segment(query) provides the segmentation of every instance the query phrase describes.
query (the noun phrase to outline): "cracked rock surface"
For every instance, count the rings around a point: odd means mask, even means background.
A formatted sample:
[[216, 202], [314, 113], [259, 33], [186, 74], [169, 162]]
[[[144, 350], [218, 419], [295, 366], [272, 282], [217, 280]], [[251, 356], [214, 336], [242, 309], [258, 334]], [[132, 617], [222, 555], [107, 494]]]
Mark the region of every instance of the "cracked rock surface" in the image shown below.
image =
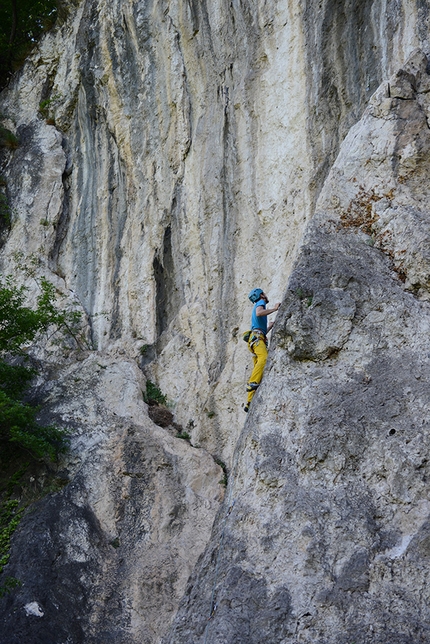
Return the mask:
[[[224, 507], [214, 529], [212, 540], [192, 579], [170, 635], [164, 639], [164, 643], [246, 643], [391, 644], [426, 642], [430, 639], [428, 572], [430, 529], [430, 440], [428, 383], [430, 378], [430, 313], [425, 249], [430, 231], [430, 214], [428, 203], [430, 132], [425, 115], [429, 75], [427, 58], [418, 50], [395, 77], [398, 88], [402, 79], [403, 99], [384, 84], [376, 93], [360, 121], [349, 132], [325, 184], [292, 273], [276, 324], [267, 370], [242, 433]], [[391, 223], [392, 237], [385, 234]]]
[[[428, 12], [425, 3], [408, 0], [384, 3], [373, 0], [320, 1], [318, 5], [271, 0], [244, 3], [227, 0], [113, 0], [82, 0], [72, 8], [68, 20], [44, 38], [2, 96], [0, 110], [22, 144], [0, 169], [6, 181], [13, 225], [0, 258], [2, 271], [15, 273], [16, 252], [33, 263], [86, 313], [94, 345], [101, 351], [115, 344], [134, 357], [146, 346], [146, 367], [173, 405], [177, 421], [192, 434], [193, 440], [229, 463], [243, 418], [244, 388], [251, 366], [239, 336], [250, 324], [246, 294], [257, 285], [267, 290], [272, 302], [280, 301], [306, 226], [314, 212], [316, 199], [349, 129], [360, 118], [372, 94], [384, 79], [390, 79], [414, 48], [428, 45]], [[406, 70], [390, 82], [398, 95], [420, 91], [407, 80], [415, 70]], [[410, 213], [411, 229], [418, 214]]]
[[44, 421], [67, 427], [72, 431], [71, 451], [62, 466], [61, 476], [69, 482], [62, 491], [48, 496], [31, 507], [15, 535], [7, 574], [20, 580], [21, 587], [1, 601], [0, 640], [2, 644], [83, 642], [152, 643], [166, 630], [195, 563], [209, 538], [211, 526], [223, 495], [222, 470], [206, 451], [196, 449], [150, 421], [142, 395], [144, 380], [135, 362], [117, 356], [93, 353], [85, 359], [52, 372], [47, 382], [41, 384], [37, 394], [44, 407]]
[[[24, 584], [1, 602], [0, 644], [161, 644], [235, 644], [351, 644], [428, 642], [426, 563], [428, 555], [428, 308], [429, 74], [429, 5], [421, 0], [321, 0], [317, 3], [279, 0], [81, 0], [73, 3], [68, 20], [43, 38], [0, 99], [0, 112], [21, 143], [15, 151], [0, 151], [1, 185], [11, 208], [11, 228], [1, 234], [0, 270], [25, 281], [16, 259], [53, 283], [61, 300], [82, 313], [90, 353], [57, 350], [49, 359], [39, 346], [33, 349], [48, 371], [34, 391], [48, 421], [72, 428], [72, 450], [62, 465], [68, 486], [36, 504], [15, 533], [8, 571]], [[252, 367], [240, 333], [249, 327], [249, 289], [261, 285], [276, 303], [289, 284], [274, 332], [270, 360], [243, 434], [245, 383]], [[170, 411], [198, 449], [172, 435], [169, 412], [147, 409], [141, 398], [146, 383], [138, 364], [168, 398]], [[225, 508], [210, 534], [223, 495], [222, 472], [208, 452], [225, 461], [231, 473]], [[38, 292], [27, 279], [33, 301]], [[181, 597], [182, 605], [169, 634]]]

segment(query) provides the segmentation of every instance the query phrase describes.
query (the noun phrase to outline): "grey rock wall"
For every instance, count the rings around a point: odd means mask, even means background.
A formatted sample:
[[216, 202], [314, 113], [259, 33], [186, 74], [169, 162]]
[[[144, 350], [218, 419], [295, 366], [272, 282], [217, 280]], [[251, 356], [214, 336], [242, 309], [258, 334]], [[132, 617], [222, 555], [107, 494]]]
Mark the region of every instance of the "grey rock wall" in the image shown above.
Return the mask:
[[[71, 483], [61, 492], [40, 502], [16, 533], [8, 573], [23, 579], [25, 585], [2, 603], [0, 642], [87, 642], [262, 642], [400, 642], [425, 641], [427, 630], [425, 572], [427, 528], [426, 443], [428, 336], [428, 80], [426, 59], [419, 52], [405, 65], [415, 47], [428, 52], [428, 3], [408, 0], [387, 3], [324, 0], [314, 3], [198, 1], [104, 2], [81, 0], [65, 25], [47, 35], [0, 99], [0, 110], [22, 145], [1, 159], [12, 213], [12, 228], [0, 255], [0, 271], [16, 273], [17, 257], [53, 282], [62, 301], [81, 311], [94, 352], [48, 352], [41, 346], [33, 348], [49, 374], [34, 390], [50, 419], [74, 429], [70, 456], [61, 466]], [[243, 433], [242, 401], [250, 363], [240, 332], [249, 326], [248, 290], [260, 283], [276, 302], [289, 284], [274, 334], [270, 362]], [[193, 447], [151, 422], [141, 396], [146, 382], [138, 366], [162, 387], [178, 422], [192, 434]], [[211, 531], [222, 496], [221, 471], [206, 450], [223, 458], [231, 471], [225, 506]], [[168, 635], [182, 595], [182, 606]]]
[[271, 643], [365, 644], [429, 642], [430, 620], [428, 589], [429, 490], [428, 455], [430, 446], [428, 429], [430, 358], [430, 314], [426, 249], [430, 235], [427, 187], [429, 174], [430, 129], [428, 123], [428, 59], [418, 50], [403, 68], [377, 91], [359, 123], [350, 130], [321, 193], [315, 217], [308, 228], [276, 323], [269, 364], [241, 437], [223, 511], [214, 529], [212, 540], [190, 583], [172, 631], [164, 642]]
[[[107, 4], [86, 0], [78, 4], [65, 25], [45, 38], [18, 78], [2, 96], [1, 108], [23, 143], [4, 169], [14, 219], [13, 229], [2, 255], [3, 270], [13, 270], [15, 250], [34, 258], [62, 292], [71, 293], [88, 317], [93, 343], [101, 351], [115, 343], [135, 358], [145, 344], [158, 359], [146, 368], [169, 396], [178, 421], [192, 433], [195, 444], [203, 445], [229, 462], [243, 417], [240, 403], [250, 364], [239, 338], [249, 323], [246, 293], [260, 283], [275, 302], [282, 296], [306, 223], [314, 212], [315, 201], [345, 135], [361, 115], [373, 91], [419, 46], [426, 50], [428, 35], [425, 3], [335, 2], [308, 3], [262, 2], [116, 2]], [[40, 101], [47, 102], [48, 122], [39, 111]]]
[[[135, 362], [117, 356], [94, 354], [78, 362], [51, 372], [46, 382], [41, 382], [37, 394], [44, 407], [44, 422], [54, 422], [71, 430], [71, 449], [58, 474], [68, 483], [62, 491], [50, 495], [31, 507], [14, 537], [11, 559], [4, 573], [21, 581], [21, 587], [0, 601], [0, 642], [4, 644], [77, 642], [155, 642], [167, 629], [194, 565], [209, 539], [211, 526], [223, 495], [222, 470], [207, 452], [193, 448], [185, 441], [177, 437], [173, 427], [163, 429], [150, 422], [142, 395], [144, 381]], [[38, 606], [29, 613], [29, 606]]]

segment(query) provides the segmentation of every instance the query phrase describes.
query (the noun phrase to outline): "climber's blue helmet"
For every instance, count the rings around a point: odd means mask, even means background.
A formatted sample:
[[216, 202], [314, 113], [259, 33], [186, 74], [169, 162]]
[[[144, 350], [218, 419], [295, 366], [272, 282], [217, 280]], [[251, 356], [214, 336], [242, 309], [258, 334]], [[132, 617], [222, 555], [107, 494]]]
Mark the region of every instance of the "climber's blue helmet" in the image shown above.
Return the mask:
[[248, 296], [249, 300], [253, 303], [256, 303], [261, 297], [261, 295], [265, 292], [260, 288], [256, 288], [252, 290], [251, 290]]

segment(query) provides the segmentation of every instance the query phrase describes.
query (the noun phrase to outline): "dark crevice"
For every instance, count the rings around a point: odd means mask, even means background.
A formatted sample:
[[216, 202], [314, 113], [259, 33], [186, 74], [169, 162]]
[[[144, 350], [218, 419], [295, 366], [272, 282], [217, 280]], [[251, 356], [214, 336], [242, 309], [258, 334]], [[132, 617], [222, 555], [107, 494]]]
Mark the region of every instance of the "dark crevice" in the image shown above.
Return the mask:
[[62, 147], [65, 153], [67, 161], [65, 169], [62, 175], [62, 183], [64, 192], [63, 197], [62, 210], [55, 228], [55, 238], [54, 243], [49, 253], [48, 260], [49, 261], [51, 270], [56, 273], [58, 269], [58, 260], [61, 247], [68, 230], [70, 217], [70, 190], [69, 177], [72, 171], [72, 165], [66, 138], [63, 136], [62, 143]]
[[154, 257], [153, 263], [153, 267], [156, 290], [156, 320], [157, 336], [160, 337], [174, 319], [180, 307], [180, 293], [175, 281], [175, 269], [172, 246], [172, 230], [169, 225], [165, 230], [162, 249], [160, 253]]

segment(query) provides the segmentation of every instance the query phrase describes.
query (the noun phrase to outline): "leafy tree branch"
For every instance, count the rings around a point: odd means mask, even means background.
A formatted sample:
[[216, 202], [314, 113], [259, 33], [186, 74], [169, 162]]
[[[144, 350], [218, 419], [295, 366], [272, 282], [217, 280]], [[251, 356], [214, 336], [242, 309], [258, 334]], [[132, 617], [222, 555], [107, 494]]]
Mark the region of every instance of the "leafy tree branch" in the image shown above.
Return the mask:
[[0, 5], [0, 89], [6, 85], [12, 73], [20, 67], [43, 33], [51, 28], [59, 18], [63, 21], [67, 14], [67, 0], [4, 0]]

